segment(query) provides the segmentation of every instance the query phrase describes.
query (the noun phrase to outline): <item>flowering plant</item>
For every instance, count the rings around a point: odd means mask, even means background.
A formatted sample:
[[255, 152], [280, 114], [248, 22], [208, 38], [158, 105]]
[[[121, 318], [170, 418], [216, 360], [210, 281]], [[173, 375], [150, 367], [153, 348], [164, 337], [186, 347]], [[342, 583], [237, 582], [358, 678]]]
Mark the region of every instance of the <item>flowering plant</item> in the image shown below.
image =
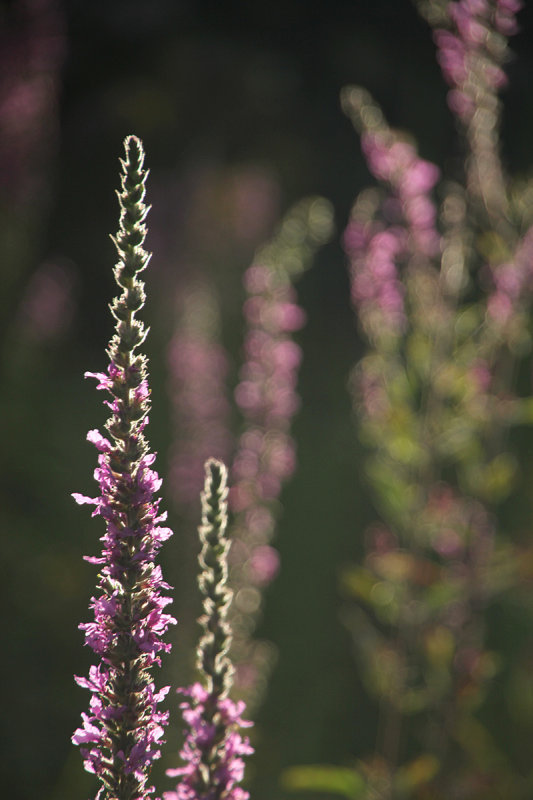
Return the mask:
[[[366, 530], [363, 562], [342, 571], [342, 591], [348, 599], [343, 616], [352, 635], [361, 679], [377, 704], [376, 748], [353, 766], [297, 767], [286, 774], [286, 787], [332, 791], [356, 799], [524, 798], [530, 784], [516, 778], [500, 754], [482, 712], [502, 665], [487, 634], [488, 606], [531, 569], [505, 531], [500, 508], [514, 490], [518, 469], [507, 432], [515, 425], [532, 422], [531, 401], [517, 386], [512, 373], [530, 350], [532, 215], [521, 212], [498, 150], [499, 90], [505, 82], [506, 37], [516, 29], [517, 0], [420, 0], [419, 7], [431, 25], [452, 111], [465, 148], [464, 171], [447, 180], [436, 165], [421, 157], [413, 140], [391, 127], [367, 91], [351, 86], [342, 92], [342, 105], [360, 135], [362, 152], [378, 186], [358, 194], [344, 236], [352, 304], [367, 351], [354, 367], [349, 383], [378, 520]], [[184, 428], [173, 454], [176, 496], [190, 518], [201, 464], [211, 452], [229, 457], [232, 487], [222, 462], [208, 459], [202, 502], [200, 580], [203, 609], [197, 659], [198, 679], [180, 691], [186, 731], [180, 754], [183, 765], [166, 770], [178, 783], [165, 800], [244, 800], [244, 757], [254, 752], [242, 729], [252, 724], [245, 719], [265, 683], [274, 648], [252, 638], [262, 607], [262, 591], [278, 573], [279, 557], [272, 544], [283, 485], [297, 468], [291, 422], [298, 408], [297, 377], [302, 353], [291, 337], [306, 321], [293, 284], [331, 230], [329, 204], [313, 198], [294, 207], [270, 243], [259, 251], [245, 274], [243, 361], [233, 393], [242, 424], [239, 437], [229, 431], [231, 411], [224, 389], [229, 363], [219, 340], [217, 292], [200, 281], [182, 303], [186, 316], [171, 345], [173, 403]], [[169, 688], [157, 690], [151, 673], [170, 646], [164, 638], [174, 618], [166, 612], [168, 586], [155, 559], [170, 533], [155, 497], [161, 486], [145, 436], [150, 397], [145, 357], [138, 353], [147, 333], [136, 315], [144, 305], [144, 287], [138, 276], [146, 266], [143, 150], [138, 138], [125, 141], [115, 277], [122, 293], [111, 306], [116, 322], [107, 372], [89, 373], [110, 396], [106, 437], [93, 429], [87, 437], [98, 450], [98, 497], [73, 496], [105, 519], [102, 555], [86, 559], [100, 568], [97, 593], [90, 603], [95, 619], [80, 626], [99, 661], [78, 684], [91, 692], [90, 708], [72, 739], [81, 748], [87, 770], [98, 776], [101, 800], [143, 800], [155, 791], [148, 779], [158, 756], [169, 714], [158, 709]], [[227, 503], [233, 513], [229, 550]]]
[[143, 169], [144, 154], [141, 141], [131, 135], [124, 141], [125, 157], [122, 163], [122, 191], [118, 194], [121, 209], [120, 228], [114, 241], [120, 258], [115, 268], [115, 280], [123, 292], [110, 306], [116, 321], [116, 330], [108, 349], [110, 361], [107, 373], [85, 373], [98, 380], [98, 388], [110, 392], [112, 400], [105, 403], [112, 411], [106, 425], [108, 439], [95, 430], [89, 432], [88, 439], [99, 451], [99, 465], [94, 474], [101, 492], [95, 499], [75, 493], [77, 503], [95, 505], [93, 515], [102, 516], [106, 525], [101, 556], [85, 558], [99, 567], [98, 594], [91, 602], [95, 621], [82, 624], [86, 642], [100, 659], [100, 663], [92, 667], [88, 678], [76, 677], [78, 684], [91, 692], [90, 714], [83, 714], [83, 725], [74, 733], [73, 742], [81, 747], [86, 769], [96, 774], [102, 783], [102, 798], [126, 800], [148, 797], [154, 790], [147, 783], [152, 762], [160, 756], [160, 745], [169, 714], [157, 708], [169, 689], [156, 690], [150, 668], [160, 664], [160, 651], [169, 652], [170, 646], [163, 637], [174, 618], [163, 610], [171, 600], [164, 593], [169, 587], [154, 559], [162, 544], [171, 534], [170, 529], [161, 525], [167, 516], [159, 512], [159, 500], [154, 498], [162, 483], [152, 466], [156, 457], [149, 451], [144, 431], [148, 422], [149, 394], [145, 357], [136, 351], [147, 336], [143, 325], [136, 317], [145, 300], [144, 286], [138, 275], [147, 265], [150, 255], [142, 248], [146, 231], [144, 221], [148, 210], [144, 202], [147, 171]]
[[245, 707], [243, 700], [235, 703], [228, 697], [233, 681], [234, 669], [228, 653], [231, 642], [231, 631], [226, 617], [232, 596], [226, 584], [228, 574], [227, 561], [229, 542], [226, 536], [227, 518], [227, 470], [221, 462], [211, 459], [205, 465], [206, 477], [202, 500], [202, 524], [199, 530], [202, 548], [199, 558], [200, 570], [199, 584], [203, 599], [203, 614], [199, 621], [204, 631], [198, 646], [197, 657], [198, 670], [203, 680], [179, 691], [187, 697], [181, 706], [188, 731], [181, 753], [185, 766], [166, 771], [170, 777], [182, 777], [175, 792], [165, 792], [165, 800], [197, 800], [215, 798], [231, 800], [248, 800], [249, 795], [240, 786], [244, 771], [242, 756], [253, 752], [247, 738], [241, 736], [239, 728], [251, 725], [241, 717]]

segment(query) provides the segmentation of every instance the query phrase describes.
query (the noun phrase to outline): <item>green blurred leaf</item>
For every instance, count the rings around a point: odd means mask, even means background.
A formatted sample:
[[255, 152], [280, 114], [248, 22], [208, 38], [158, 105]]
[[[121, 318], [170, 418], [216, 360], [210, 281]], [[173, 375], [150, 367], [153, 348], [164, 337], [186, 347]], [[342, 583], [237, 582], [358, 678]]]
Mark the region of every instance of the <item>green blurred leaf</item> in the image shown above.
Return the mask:
[[492, 265], [499, 265], [505, 263], [511, 256], [508, 244], [502, 236], [494, 230], [484, 232], [478, 236], [476, 243], [478, 251], [482, 256], [486, 260]]
[[340, 581], [341, 589], [344, 593], [365, 601], [370, 602], [371, 593], [377, 581], [375, 576], [369, 571], [361, 567], [349, 567], [342, 570]]
[[502, 412], [503, 422], [509, 424], [533, 424], [533, 397], [525, 397], [510, 399], [506, 398], [505, 405], [505, 417]]
[[489, 500], [498, 502], [506, 498], [511, 489], [518, 470], [517, 460], [512, 454], [504, 452], [499, 454], [487, 464], [480, 464], [470, 470], [469, 479], [471, 484], [479, 495]]
[[395, 783], [398, 789], [402, 792], [409, 793], [413, 790], [429, 783], [436, 776], [440, 769], [440, 765], [436, 757], [430, 754], [425, 754], [418, 757], [409, 763], [399, 768], [395, 777]]
[[455, 332], [457, 339], [461, 340], [468, 339], [474, 333], [481, 323], [484, 315], [484, 309], [479, 305], [474, 304], [463, 308], [465, 309], [456, 315], [455, 322]]
[[287, 769], [283, 772], [281, 780], [283, 788], [290, 791], [308, 791], [327, 792], [340, 795], [353, 800], [362, 796], [366, 786], [364, 778], [353, 769], [328, 765], [312, 765], [308, 766], [298, 766]]

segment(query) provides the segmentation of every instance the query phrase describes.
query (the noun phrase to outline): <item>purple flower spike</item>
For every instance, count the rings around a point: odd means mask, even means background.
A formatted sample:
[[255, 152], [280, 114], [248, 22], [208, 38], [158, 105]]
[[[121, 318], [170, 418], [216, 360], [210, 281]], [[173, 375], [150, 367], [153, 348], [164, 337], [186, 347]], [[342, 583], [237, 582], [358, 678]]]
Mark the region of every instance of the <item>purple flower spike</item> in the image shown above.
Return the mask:
[[130, 136], [125, 141], [122, 181], [120, 231], [114, 240], [119, 256], [114, 278], [123, 291], [110, 307], [116, 320], [116, 332], [109, 345], [110, 364], [106, 373], [85, 373], [98, 380], [98, 388], [109, 392], [113, 399], [107, 403], [112, 412], [106, 424], [108, 438], [91, 429], [87, 438], [100, 451], [95, 476], [101, 491], [95, 499], [74, 493], [75, 502], [95, 505], [93, 515], [103, 516], [106, 525], [101, 556], [85, 559], [100, 566], [97, 595], [90, 600], [95, 620], [79, 626], [85, 633], [85, 641], [101, 659], [99, 665], [91, 667], [88, 678], [76, 677], [77, 684], [92, 691], [89, 714], [82, 714], [83, 724], [73, 735], [72, 741], [81, 748], [86, 770], [97, 775], [102, 784], [98, 800], [145, 800], [154, 790], [147, 783], [152, 763], [158, 757], [168, 713], [156, 710], [169, 689], [156, 690], [150, 674], [150, 667], [160, 664], [159, 652], [171, 649], [162, 639], [169, 625], [177, 621], [163, 610], [171, 600], [162, 593], [169, 588], [154, 560], [161, 545], [172, 533], [161, 524], [167, 516], [159, 512], [159, 499], [153, 499], [161, 484], [158, 474], [151, 468], [156, 456], [149, 453], [144, 433], [149, 408], [146, 358], [135, 352], [146, 336], [143, 325], [134, 315], [144, 304], [144, 285], [136, 275], [147, 266], [149, 255], [142, 247], [146, 233], [144, 221], [148, 210], [144, 203], [146, 172], [143, 168], [144, 153], [140, 140]]
[[166, 771], [168, 776], [181, 778], [176, 790], [164, 794], [165, 800], [248, 800], [249, 794], [240, 787], [244, 772], [244, 762], [242, 757], [253, 752], [247, 737], [241, 737], [240, 728], [253, 724], [241, 718], [245, 708], [244, 702], [234, 703], [228, 696], [233, 680], [233, 666], [228, 655], [232, 637], [226, 614], [233, 595], [226, 585], [228, 571], [227, 560], [229, 541], [226, 536], [227, 516], [227, 472], [223, 463], [210, 458], [205, 464], [206, 478], [202, 501], [202, 524], [199, 530], [202, 546], [199, 562], [201, 569], [199, 584], [203, 597], [203, 615], [199, 621], [204, 631], [198, 647], [197, 665], [205, 683], [194, 683], [191, 687], [179, 690], [187, 699], [180, 705], [187, 727], [185, 742], [180, 754], [185, 766]]
[[420, 9], [433, 28], [433, 36], [437, 49], [437, 58], [444, 78], [449, 87], [448, 105], [466, 135], [471, 155], [466, 161], [467, 189], [471, 194], [481, 200], [493, 225], [497, 224], [509, 233], [508, 224], [509, 212], [506, 182], [498, 149], [501, 105], [498, 92], [508, 83], [504, 67], [509, 58], [508, 37], [518, 31], [516, 16], [524, 4], [518, 0], [459, 0], [440, 4], [420, 3]]
[[501, 88], [508, 81], [500, 66], [506, 57], [505, 43], [503, 39], [496, 39], [494, 33], [499, 34], [503, 37], [510, 36], [518, 30], [516, 15], [523, 6], [521, 2], [502, 0], [475, 3], [469, 0], [448, 3], [446, 13], [442, 22], [448, 22], [453, 32], [438, 27], [433, 34], [438, 48], [438, 59], [445, 79], [451, 87], [449, 102], [453, 111], [468, 122], [486, 93]]
[[345, 87], [341, 96], [343, 108], [360, 134], [363, 153], [370, 171], [382, 184], [380, 190], [363, 192], [354, 205], [349, 223], [344, 234], [344, 246], [350, 262], [351, 297], [362, 327], [371, 340], [395, 348], [399, 337], [405, 334], [408, 315], [405, 306], [405, 276], [428, 268], [441, 253], [442, 239], [437, 228], [437, 211], [431, 193], [440, 176], [439, 167], [419, 157], [415, 147], [387, 124], [380, 108], [366, 91], [357, 87]]
[[291, 423], [300, 403], [297, 391], [298, 374], [302, 353], [291, 335], [305, 324], [305, 313], [299, 305], [294, 282], [310, 265], [318, 248], [328, 240], [332, 229], [332, 210], [327, 202], [319, 198], [308, 198], [291, 208], [271, 241], [261, 248], [243, 277], [247, 297], [243, 307], [245, 323], [244, 359], [234, 396], [244, 421], [231, 468], [232, 483], [230, 507], [234, 514], [231, 559], [231, 581], [236, 593], [231, 615], [234, 636], [232, 654], [236, 668], [235, 689], [245, 697], [249, 709], [259, 702], [274, 655], [274, 649], [268, 642], [256, 642], [251, 637], [261, 611], [261, 591], [277, 575], [280, 557], [271, 545], [280, 511], [279, 500], [283, 486], [293, 474], [296, 464], [296, 448], [291, 432]]

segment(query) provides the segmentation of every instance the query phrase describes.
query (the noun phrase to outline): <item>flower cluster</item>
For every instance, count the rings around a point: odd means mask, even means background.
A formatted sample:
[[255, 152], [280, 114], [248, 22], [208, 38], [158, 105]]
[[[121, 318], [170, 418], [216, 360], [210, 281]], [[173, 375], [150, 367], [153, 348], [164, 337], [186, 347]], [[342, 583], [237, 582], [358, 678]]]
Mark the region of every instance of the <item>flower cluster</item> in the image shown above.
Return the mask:
[[261, 589], [275, 577], [279, 564], [278, 554], [271, 545], [282, 487], [295, 470], [295, 446], [290, 433], [292, 419], [299, 406], [296, 385], [301, 356], [300, 348], [292, 339], [292, 334], [304, 325], [305, 314], [298, 304], [293, 281], [309, 264], [317, 248], [329, 238], [331, 227], [331, 209], [324, 201], [313, 198], [302, 202], [289, 212], [272, 241], [259, 251], [244, 277], [247, 298], [243, 306], [246, 325], [243, 364], [234, 396], [244, 421], [244, 427], [239, 439], [231, 470], [233, 483], [229, 501], [235, 517], [231, 558], [231, 575], [236, 594], [232, 615], [237, 687], [246, 694], [249, 706], [255, 693], [256, 699], [273, 653], [266, 643], [253, 642], [250, 638], [261, 607]]
[[498, 151], [500, 104], [498, 92], [508, 81], [502, 67], [508, 56], [507, 36], [517, 31], [516, 15], [523, 5], [519, 0], [460, 0], [443, 4], [440, 13], [429, 12], [428, 17], [434, 29], [434, 39], [438, 49], [437, 56], [445, 79], [451, 88], [448, 93], [448, 105], [464, 129], [469, 150], [465, 164], [469, 191], [480, 200], [495, 229], [510, 232], [506, 219], [508, 214], [506, 184]]
[[[484, 650], [481, 621], [472, 616], [472, 605], [481, 606], [486, 602], [494, 543], [494, 522], [480, 502], [461, 495], [449, 484], [439, 482], [430, 487], [426, 502], [421, 506], [415, 532], [421, 541], [418, 547], [407, 541], [401, 542], [397, 534], [384, 525], [372, 525], [367, 534], [367, 553], [363, 567], [345, 573], [345, 588], [360, 599], [382, 626], [402, 630], [402, 636], [394, 641], [380, 634], [366, 639], [365, 646], [358, 650], [367, 683], [401, 713], [411, 713], [446, 702], [462, 705], [464, 697], [454, 698], [454, 683], [461, 684], [462, 695], [468, 677], [470, 704], [475, 692], [477, 703], [483, 688], [483, 680], [491, 677], [492, 655]], [[487, 669], [466, 675], [467, 654], [475, 652]], [[385, 662], [380, 667], [380, 652], [387, 651], [388, 664], [395, 663], [397, 668], [390, 669]]]
[[181, 778], [174, 792], [165, 792], [165, 800], [211, 800], [216, 797], [225, 800], [247, 800], [249, 796], [239, 785], [244, 775], [244, 762], [242, 757], [253, 752], [247, 737], [241, 737], [240, 729], [252, 724], [241, 717], [246, 705], [242, 702], [235, 704], [228, 696], [233, 680], [233, 666], [228, 654], [231, 641], [231, 629], [227, 621], [227, 614], [232, 595], [226, 584], [228, 571], [227, 560], [229, 541], [226, 536], [227, 518], [227, 471], [222, 463], [210, 458], [205, 464], [206, 478], [202, 501], [202, 524], [199, 530], [202, 546], [199, 560], [201, 571], [199, 578], [204, 614], [199, 620], [204, 632], [198, 645], [197, 665], [204, 682], [178, 691], [187, 698], [181, 705], [184, 719], [188, 727], [185, 742], [180, 755], [186, 766], [167, 770], [168, 776]]
[[83, 724], [73, 735], [73, 742], [81, 747], [86, 769], [96, 774], [102, 783], [103, 798], [110, 800], [141, 800], [154, 791], [147, 783], [152, 762], [157, 758], [168, 714], [156, 708], [169, 689], [156, 690], [149, 669], [160, 662], [160, 652], [171, 650], [163, 638], [169, 625], [176, 621], [163, 610], [171, 600], [162, 593], [169, 588], [155, 559], [161, 545], [171, 534], [170, 529], [161, 525], [167, 515], [159, 512], [159, 500], [153, 497], [161, 485], [144, 433], [148, 421], [149, 395], [145, 356], [135, 353], [146, 337], [144, 325], [135, 317], [145, 301], [144, 286], [137, 276], [148, 264], [149, 255], [144, 249], [146, 207], [144, 203], [146, 172], [143, 168], [144, 154], [140, 140], [131, 136], [125, 140], [125, 158], [122, 162], [122, 191], [118, 194], [121, 209], [120, 228], [114, 241], [120, 258], [115, 268], [115, 279], [122, 292], [110, 307], [116, 320], [116, 331], [109, 345], [110, 364], [106, 373], [85, 373], [98, 380], [98, 388], [110, 393], [112, 400], [105, 403], [112, 410], [106, 425], [109, 439], [95, 430], [89, 432], [88, 439], [99, 450], [98, 467], [94, 472], [101, 493], [94, 499], [75, 493], [76, 502], [95, 505], [93, 514], [102, 516], [106, 525], [101, 556], [85, 559], [99, 566], [98, 593], [91, 601], [95, 621], [80, 625], [87, 643], [101, 659], [99, 665], [91, 668], [88, 678], [76, 677], [77, 684], [91, 691], [90, 714], [82, 714]]
[[[211, 695], [199, 682], [180, 692], [189, 698], [180, 704], [184, 720], [191, 730], [180, 754], [182, 759], [188, 764], [184, 767], [166, 770], [169, 777], [182, 777], [175, 792], [164, 792], [165, 800], [198, 800], [202, 798], [219, 797], [230, 800], [248, 800], [249, 794], [239, 785], [243, 779], [245, 765], [242, 757], [254, 753], [247, 737], [242, 738], [239, 728], [251, 726], [250, 722], [241, 718], [246, 704], [242, 701], [235, 703], [227, 697], [219, 700], [214, 710]], [[215, 759], [211, 754], [216, 751]]]
[[236, 401], [248, 424], [248, 429], [243, 435], [233, 465], [234, 487], [231, 498], [233, 510], [245, 513], [244, 523], [247, 530], [258, 537], [271, 535], [274, 525], [273, 515], [266, 510], [260, 515], [254, 514], [257, 506], [271, 502], [279, 496], [282, 482], [292, 474], [295, 463], [294, 446], [289, 434], [291, 420], [298, 407], [299, 401], [295, 391], [297, 371], [301, 360], [301, 350], [289, 335], [300, 328], [305, 320], [304, 313], [297, 304], [294, 289], [288, 282], [286, 276], [264, 265], [252, 265], [245, 274], [245, 286], [249, 296], [243, 308], [248, 328], [244, 346], [245, 361], [241, 371], [241, 380], [235, 391]]
[[518, 242], [511, 257], [503, 263], [495, 265], [491, 271], [493, 289], [488, 299], [487, 306], [488, 319], [492, 321], [499, 332], [510, 345], [512, 349], [516, 349], [515, 345], [529, 339], [529, 334], [527, 330], [527, 323], [524, 313], [526, 309], [531, 303], [532, 296], [531, 287], [533, 255], [533, 225]]
[[[369, 130], [362, 135], [361, 146], [371, 172], [379, 180], [389, 183], [394, 193], [387, 201], [386, 212], [389, 218], [402, 217], [411, 240], [410, 244], [413, 251], [425, 256], [435, 256], [439, 249], [439, 237], [435, 229], [436, 209], [430, 195], [439, 177], [439, 170], [435, 165], [419, 157], [414, 146], [395, 135], [383, 125]], [[361, 97], [361, 106], [358, 110], [356, 103], [357, 92], [343, 95], [347, 102], [351, 102], [353, 113], [364, 113], [366, 106], [370, 104], [370, 98]]]
[[500, 66], [506, 55], [505, 37], [517, 32], [516, 14], [522, 7], [520, 0], [460, 0], [447, 4], [447, 15], [455, 33], [439, 28], [435, 31], [434, 38], [439, 50], [437, 57], [445, 78], [451, 87], [448, 98], [450, 107], [462, 120], [469, 121], [479, 107], [480, 98], [490, 90], [499, 89], [507, 84], [506, 75]]
[[394, 338], [406, 331], [405, 291], [403, 279], [405, 267], [417, 267], [437, 255], [440, 249], [440, 237], [436, 229], [436, 208], [430, 194], [439, 176], [439, 170], [435, 165], [419, 157], [414, 146], [388, 127], [380, 110], [365, 90], [354, 87], [343, 90], [342, 101], [344, 109], [360, 132], [362, 149], [371, 173], [389, 188], [387, 193], [372, 191], [363, 192], [354, 205], [349, 223], [344, 234], [344, 246], [350, 261], [352, 302], [357, 309], [363, 326], [371, 339]]
[[398, 263], [404, 260], [406, 249], [406, 239], [405, 230], [399, 226], [391, 226], [386, 229], [372, 218], [373, 205], [369, 196], [361, 196], [357, 205], [353, 208], [351, 218], [344, 235], [344, 247], [350, 261], [352, 305], [358, 308], [361, 321], [372, 337], [388, 335], [395, 337], [405, 329], [406, 321], [404, 302], [404, 289], [400, 279]]

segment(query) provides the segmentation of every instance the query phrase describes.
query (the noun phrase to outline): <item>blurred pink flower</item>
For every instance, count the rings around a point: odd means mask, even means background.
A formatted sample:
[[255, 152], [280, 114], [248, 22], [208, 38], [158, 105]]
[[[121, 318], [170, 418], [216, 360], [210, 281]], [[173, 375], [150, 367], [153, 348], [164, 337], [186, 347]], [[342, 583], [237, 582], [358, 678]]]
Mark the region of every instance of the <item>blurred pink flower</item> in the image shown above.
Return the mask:
[[252, 553], [247, 565], [252, 582], [256, 585], [261, 587], [271, 582], [279, 571], [280, 561], [278, 552], [273, 548], [267, 545], [263, 545], [255, 548]]
[[54, 143], [57, 132], [57, 107], [59, 87], [59, 74], [65, 53], [64, 28], [60, 4], [54, 0], [20, 0], [14, 5], [13, 24], [5, 24], [0, 33], [0, 188], [5, 200], [15, 204], [32, 202], [42, 188], [43, 168]]
[[170, 450], [170, 469], [169, 478], [173, 493], [178, 501], [186, 508], [195, 507], [204, 481], [204, 463], [211, 456], [223, 461], [228, 459], [233, 443], [229, 422], [230, 408], [225, 386], [229, 363], [224, 348], [217, 340], [218, 328], [216, 302], [211, 290], [199, 285], [185, 292], [178, 298], [179, 314], [179, 323], [168, 348], [167, 359], [169, 370], [169, 392], [172, 404], [176, 430], [176, 435]]
[[19, 309], [18, 321], [25, 334], [40, 342], [48, 342], [59, 339], [67, 332], [75, 314], [75, 292], [77, 275], [73, 266], [69, 262], [51, 261], [46, 261], [34, 272], [29, 281]]

